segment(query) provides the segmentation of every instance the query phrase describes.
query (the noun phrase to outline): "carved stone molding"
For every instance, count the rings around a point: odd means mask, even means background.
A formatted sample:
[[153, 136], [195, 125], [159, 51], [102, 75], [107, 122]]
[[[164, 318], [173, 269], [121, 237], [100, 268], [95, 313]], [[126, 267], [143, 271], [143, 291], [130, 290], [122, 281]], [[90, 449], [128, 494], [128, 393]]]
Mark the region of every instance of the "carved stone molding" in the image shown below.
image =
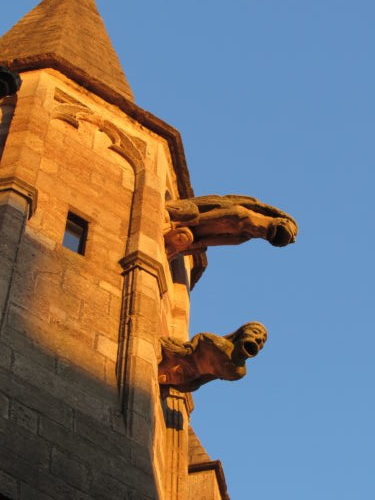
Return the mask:
[[130, 162], [135, 170], [141, 170], [143, 166], [146, 149], [146, 143], [140, 139], [132, 136], [119, 128], [109, 121], [104, 119], [89, 108], [78, 101], [71, 100], [67, 102], [66, 99], [60, 91], [55, 97], [57, 103], [52, 112], [52, 117], [66, 122], [78, 129], [80, 121], [86, 121], [94, 124], [98, 130], [106, 134], [112, 143], [109, 148]]
[[28, 218], [32, 217], [36, 210], [38, 193], [37, 189], [24, 181], [16, 177], [8, 177], [6, 178], [0, 178], [0, 192], [11, 191], [26, 199], [29, 205]]
[[120, 264], [124, 271], [124, 275], [136, 268], [138, 268], [150, 274], [156, 278], [158, 283], [160, 293], [161, 297], [167, 290], [167, 283], [164, 271], [162, 264], [157, 261], [143, 252], [138, 250], [132, 253], [120, 260]]
[[160, 391], [161, 397], [163, 400], [169, 398], [173, 398], [178, 399], [182, 401], [185, 407], [187, 414], [190, 415], [194, 409], [194, 402], [191, 394], [188, 392], [183, 393], [179, 391], [171, 386], [162, 386], [161, 384]]

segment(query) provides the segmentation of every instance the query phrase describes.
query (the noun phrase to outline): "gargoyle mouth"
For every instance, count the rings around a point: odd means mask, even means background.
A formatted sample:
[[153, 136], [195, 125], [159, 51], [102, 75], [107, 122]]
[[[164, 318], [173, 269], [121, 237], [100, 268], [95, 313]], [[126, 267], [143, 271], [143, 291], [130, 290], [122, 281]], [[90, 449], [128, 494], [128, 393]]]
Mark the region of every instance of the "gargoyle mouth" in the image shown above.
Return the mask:
[[282, 224], [278, 224], [278, 225], [271, 228], [269, 241], [273, 246], [282, 247], [287, 245], [295, 240], [294, 236], [289, 228]]
[[259, 351], [259, 346], [256, 342], [252, 342], [248, 341], [243, 343], [243, 349], [247, 357], [253, 357], [257, 355]]

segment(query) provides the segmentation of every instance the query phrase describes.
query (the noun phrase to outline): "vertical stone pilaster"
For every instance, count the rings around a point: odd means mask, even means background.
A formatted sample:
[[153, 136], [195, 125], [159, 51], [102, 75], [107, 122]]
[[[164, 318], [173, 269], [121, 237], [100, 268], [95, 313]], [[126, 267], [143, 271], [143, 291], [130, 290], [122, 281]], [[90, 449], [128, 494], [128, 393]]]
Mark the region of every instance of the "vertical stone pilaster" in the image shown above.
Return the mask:
[[122, 409], [127, 435], [130, 439], [136, 441], [143, 449], [147, 458], [149, 472], [155, 475], [155, 498], [162, 498], [162, 487], [158, 484], [157, 477], [154, 473], [154, 457], [155, 407], [158, 402], [157, 374], [160, 330], [160, 303], [162, 294], [166, 291], [166, 286], [163, 268], [160, 263], [139, 251], [129, 255], [121, 261], [124, 272], [124, 284], [117, 367], [117, 377]]
[[43, 156], [45, 144], [45, 140], [50, 120], [50, 115], [45, 106], [46, 89], [41, 80], [41, 73], [29, 72], [22, 75], [22, 84], [17, 96], [17, 101], [11, 121], [7, 131], [7, 137], [2, 139], [5, 143], [2, 153], [0, 169], [0, 174], [4, 177], [16, 177], [31, 185], [35, 185], [41, 160]]
[[193, 408], [192, 396], [188, 393], [182, 393], [172, 388], [164, 389], [162, 396], [164, 404], [164, 411], [166, 426], [166, 466], [165, 489], [165, 500], [176, 500], [188, 498], [188, 434], [189, 416]]
[[119, 354], [117, 366], [117, 372], [120, 394], [126, 427], [131, 437], [135, 434], [134, 421], [134, 413], [138, 413], [143, 419], [150, 418], [153, 412], [147, 405], [153, 405], [150, 395], [154, 392], [155, 380], [157, 380], [157, 361], [158, 341], [160, 333], [160, 297], [166, 290], [166, 286], [163, 268], [160, 263], [138, 250], [122, 260], [121, 264], [124, 270], [124, 285], [121, 329], [119, 343]]
[[36, 190], [30, 186], [16, 178], [0, 179], [0, 266], [1, 270], [0, 279], [0, 335], [8, 312], [9, 299], [12, 287], [19, 249], [27, 220], [35, 211], [37, 194]]

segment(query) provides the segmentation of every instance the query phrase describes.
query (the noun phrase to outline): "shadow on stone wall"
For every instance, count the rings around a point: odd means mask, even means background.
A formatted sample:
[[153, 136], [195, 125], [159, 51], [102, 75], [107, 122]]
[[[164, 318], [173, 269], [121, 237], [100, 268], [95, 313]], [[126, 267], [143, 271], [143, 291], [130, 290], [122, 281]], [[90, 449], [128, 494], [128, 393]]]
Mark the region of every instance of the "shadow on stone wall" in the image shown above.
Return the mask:
[[[151, 443], [145, 448], [141, 426], [130, 440], [125, 429], [116, 386], [112, 382], [116, 374], [110, 372], [105, 359], [92, 352], [94, 347], [84, 328], [80, 332], [79, 321], [73, 324], [69, 309], [69, 299], [58, 298], [55, 292], [62, 278], [58, 249], [49, 249], [43, 242], [25, 235], [20, 251], [0, 342], [0, 493], [13, 500], [37, 498], [41, 500], [52, 499], [120, 499], [137, 500], [156, 499], [151, 453]], [[145, 401], [150, 399], [150, 394], [143, 394]]]

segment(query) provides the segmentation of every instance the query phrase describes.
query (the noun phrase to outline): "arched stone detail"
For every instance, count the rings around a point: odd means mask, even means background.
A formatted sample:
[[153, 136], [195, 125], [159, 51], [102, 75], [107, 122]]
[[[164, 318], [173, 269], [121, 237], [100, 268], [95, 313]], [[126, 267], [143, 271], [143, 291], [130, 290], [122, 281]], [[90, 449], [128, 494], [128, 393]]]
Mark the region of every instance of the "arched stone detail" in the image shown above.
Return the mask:
[[102, 122], [101, 131], [107, 134], [112, 141], [110, 148], [112, 150], [126, 159], [131, 164], [134, 169], [135, 173], [139, 172], [143, 168], [144, 162], [144, 156], [137, 145], [136, 145], [133, 137], [121, 130], [107, 120]]
[[78, 130], [80, 121], [85, 121], [91, 123], [96, 126], [98, 130], [106, 134], [111, 142], [109, 148], [127, 160], [131, 165], [135, 173], [140, 171], [143, 167], [144, 158], [146, 149], [146, 143], [139, 139], [131, 136], [108, 121], [103, 119], [98, 115], [88, 108], [82, 105], [70, 103], [61, 103], [56, 106], [52, 113], [52, 119], [63, 120]]
[[52, 113], [52, 119], [58, 119], [66, 122], [71, 125], [75, 128], [79, 129], [79, 120], [88, 115], [92, 115], [93, 113], [89, 108], [76, 104], [66, 103], [58, 104], [54, 109]]

